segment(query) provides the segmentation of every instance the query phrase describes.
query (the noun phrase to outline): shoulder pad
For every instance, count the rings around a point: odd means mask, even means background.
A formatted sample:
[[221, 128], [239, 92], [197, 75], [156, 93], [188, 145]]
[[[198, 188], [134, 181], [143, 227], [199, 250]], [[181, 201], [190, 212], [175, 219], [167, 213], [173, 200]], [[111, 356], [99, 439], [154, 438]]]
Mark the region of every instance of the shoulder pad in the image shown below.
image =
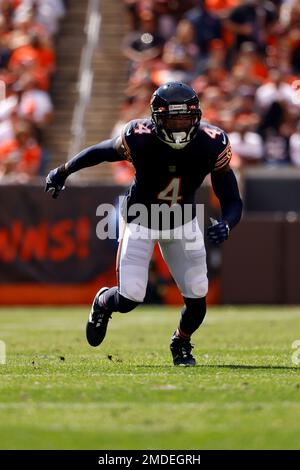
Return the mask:
[[204, 136], [206, 134], [207, 143], [212, 156], [212, 160], [214, 161], [214, 166], [213, 171], [217, 171], [220, 170], [230, 163], [230, 159], [231, 161], [232, 152], [228, 136], [222, 129], [218, 127], [202, 121], [200, 128]]
[[151, 120], [146, 118], [144, 119], [138, 119], [130, 121], [125, 125], [122, 131], [121, 135], [126, 157], [132, 161], [132, 155], [135, 150], [139, 149], [141, 145], [145, 144], [145, 139], [153, 134], [154, 130], [154, 126]]

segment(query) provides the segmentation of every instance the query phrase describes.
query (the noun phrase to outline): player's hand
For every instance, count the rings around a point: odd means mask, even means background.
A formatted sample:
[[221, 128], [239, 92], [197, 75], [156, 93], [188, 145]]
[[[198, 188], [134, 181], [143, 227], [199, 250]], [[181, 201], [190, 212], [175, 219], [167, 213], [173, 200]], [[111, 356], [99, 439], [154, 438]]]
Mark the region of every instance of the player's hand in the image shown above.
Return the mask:
[[213, 220], [211, 218], [212, 224], [209, 228], [208, 227], [207, 233], [209, 241], [213, 244], [218, 245], [222, 243], [226, 240], [228, 239], [230, 230], [229, 226], [227, 222], [223, 220], [219, 221]]
[[45, 192], [49, 192], [52, 193], [52, 198], [56, 199], [59, 195], [61, 191], [65, 189], [65, 186], [64, 186], [67, 175], [64, 169], [64, 166], [61, 166], [50, 171], [46, 178], [46, 181]]

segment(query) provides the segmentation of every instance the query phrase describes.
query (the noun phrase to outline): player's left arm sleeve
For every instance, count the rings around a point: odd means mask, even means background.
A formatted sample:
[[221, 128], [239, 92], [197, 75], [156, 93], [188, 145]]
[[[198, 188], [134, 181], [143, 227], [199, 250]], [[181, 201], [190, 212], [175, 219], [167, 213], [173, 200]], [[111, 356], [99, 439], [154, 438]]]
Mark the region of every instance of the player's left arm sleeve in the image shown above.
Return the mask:
[[228, 164], [227, 166], [220, 171], [214, 172], [211, 173], [211, 178], [213, 189], [220, 202], [222, 213], [222, 217], [228, 224], [231, 230], [240, 221], [242, 213], [243, 205], [239, 192], [237, 181], [233, 171]]

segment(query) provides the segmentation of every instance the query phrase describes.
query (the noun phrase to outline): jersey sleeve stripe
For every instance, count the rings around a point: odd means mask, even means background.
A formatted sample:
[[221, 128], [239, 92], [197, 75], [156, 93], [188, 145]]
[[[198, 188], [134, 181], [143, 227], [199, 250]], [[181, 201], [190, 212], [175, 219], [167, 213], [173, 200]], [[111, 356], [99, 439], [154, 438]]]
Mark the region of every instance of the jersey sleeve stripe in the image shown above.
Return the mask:
[[217, 161], [217, 162], [221, 160], [224, 155], [228, 153], [226, 152], [231, 152], [231, 147], [229, 143], [224, 150], [219, 154], [216, 161]]
[[[214, 167], [214, 171], [218, 171], [228, 165], [231, 159], [232, 153], [232, 151], [230, 145], [226, 147], [226, 148], [224, 152], [219, 156], [216, 162]], [[225, 155], [224, 153], [226, 151]]]
[[225, 162], [226, 162], [231, 159], [229, 155], [225, 155], [222, 159], [216, 162], [215, 167], [217, 167], [221, 165]]
[[124, 154], [126, 158], [128, 161], [132, 161], [131, 151], [129, 146], [126, 140], [125, 134], [126, 128], [128, 126], [125, 126], [122, 131], [121, 134], [122, 144], [124, 147]]

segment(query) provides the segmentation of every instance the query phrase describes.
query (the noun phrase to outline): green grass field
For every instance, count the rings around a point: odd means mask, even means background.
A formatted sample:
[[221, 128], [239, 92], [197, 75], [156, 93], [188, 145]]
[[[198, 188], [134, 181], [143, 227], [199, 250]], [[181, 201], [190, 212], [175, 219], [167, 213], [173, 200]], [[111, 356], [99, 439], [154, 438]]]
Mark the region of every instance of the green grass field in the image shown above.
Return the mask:
[[292, 364], [292, 342], [300, 337], [300, 308], [210, 308], [204, 326], [194, 335], [195, 353], [199, 365], [194, 368], [174, 368], [169, 351], [169, 338], [177, 323], [178, 311], [172, 308], [140, 308], [127, 315], [116, 314], [110, 324], [107, 337], [100, 348], [93, 349], [86, 344], [84, 331], [88, 308], [0, 309], [0, 340], [5, 341], [7, 349], [7, 364], [0, 366], [0, 449], [285, 449], [300, 448], [300, 367]]

